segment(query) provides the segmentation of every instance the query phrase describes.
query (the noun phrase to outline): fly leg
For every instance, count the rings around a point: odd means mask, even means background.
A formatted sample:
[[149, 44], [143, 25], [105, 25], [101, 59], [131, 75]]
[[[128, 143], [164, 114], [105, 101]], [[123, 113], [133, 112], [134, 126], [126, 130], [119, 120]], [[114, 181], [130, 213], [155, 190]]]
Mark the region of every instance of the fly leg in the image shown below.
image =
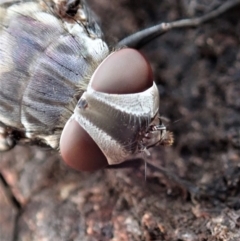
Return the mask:
[[239, 5], [240, 4], [240, 0], [234, 0], [230, 1], [226, 1], [219, 7], [218, 8], [211, 11], [200, 17], [196, 17], [191, 19], [183, 19], [171, 22], [163, 23], [158, 24], [152, 27], [147, 28], [143, 30], [137, 32], [127, 37], [120, 41], [117, 45], [117, 47], [121, 47], [126, 46], [134, 48], [139, 49], [156, 38], [162, 35], [171, 30], [175, 29], [190, 28], [197, 27], [204, 23], [214, 19], [231, 9]]
[[65, 1], [60, 1], [54, 6], [54, 10], [58, 16], [59, 16], [63, 19], [68, 19], [72, 18], [77, 14], [79, 7], [81, 1], [79, 0], [67, 0]]
[[7, 151], [13, 148], [16, 144], [15, 136], [14, 135], [12, 130], [11, 129], [11, 128], [4, 126], [1, 122], [0, 124], [0, 152]]
[[[0, 122], [0, 152], [8, 151], [15, 147], [15, 145], [20, 144], [24, 145], [27, 144], [42, 144], [38, 141], [40, 140], [32, 140], [32, 141], [27, 138], [26, 139], [25, 133], [19, 130], [6, 126]], [[44, 144], [43, 145], [44, 147]]]

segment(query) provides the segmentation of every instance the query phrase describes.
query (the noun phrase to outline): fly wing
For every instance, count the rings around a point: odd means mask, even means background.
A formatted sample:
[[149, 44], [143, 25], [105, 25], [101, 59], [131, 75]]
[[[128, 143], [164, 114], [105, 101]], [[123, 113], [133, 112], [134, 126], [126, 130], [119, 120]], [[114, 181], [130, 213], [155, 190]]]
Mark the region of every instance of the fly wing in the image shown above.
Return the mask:
[[67, 120], [71, 115], [74, 109], [73, 102], [77, 102], [76, 97], [80, 95], [82, 91], [80, 87], [83, 82], [87, 82], [88, 76], [105, 57], [108, 53], [108, 49], [105, 43], [95, 34], [89, 33], [88, 29], [90, 28], [87, 18], [82, 5], [77, 6], [75, 12], [69, 7], [64, 5], [62, 6], [60, 1], [55, 5], [48, 0], [42, 1], [21, 1], [18, 3], [9, 5], [5, 2], [0, 8], [0, 103], [0, 122], [9, 127], [26, 132], [26, 137], [31, 140], [38, 139], [54, 148], [58, 147], [59, 136], [64, 125]]
[[98, 18], [94, 12], [92, 11], [88, 5], [85, 0], [83, 1], [82, 2], [84, 9], [85, 12], [87, 17], [88, 27], [88, 31], [95, 35], [99, 38], [103, 38], [104, 37], [101, 29], [99, 26], [99, 22]]
[[20, 1], [14, 0], [0, 0], [0, 5], [7, 4], [12, 4], [15, 3]]

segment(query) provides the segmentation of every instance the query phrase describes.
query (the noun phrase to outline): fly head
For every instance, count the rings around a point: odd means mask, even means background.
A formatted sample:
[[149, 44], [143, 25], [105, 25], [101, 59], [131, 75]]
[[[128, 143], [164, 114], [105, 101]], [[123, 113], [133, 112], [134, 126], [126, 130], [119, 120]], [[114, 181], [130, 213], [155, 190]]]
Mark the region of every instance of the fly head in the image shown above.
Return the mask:
[[60, 149], [63, 159], [72, 167], [78, 170], [92, 171], [108, 165], [118, 164], [130, 158], [135, 154], [145, 151], [149, 148], [158, 144], [165, 145], [171, 145], [173, 141], [172, 134], [167, 131], [159, 118], [159, 93], [156, 85], [153, 81], [153, 74], [149, 63], [141, 53], [133, 49], [126, 48], [112, 53], [100, 64], [93, 74], [86, 90], [81, 97], [75, 109], [73, 114], [65, 126], [61, 136], [60, 145]]

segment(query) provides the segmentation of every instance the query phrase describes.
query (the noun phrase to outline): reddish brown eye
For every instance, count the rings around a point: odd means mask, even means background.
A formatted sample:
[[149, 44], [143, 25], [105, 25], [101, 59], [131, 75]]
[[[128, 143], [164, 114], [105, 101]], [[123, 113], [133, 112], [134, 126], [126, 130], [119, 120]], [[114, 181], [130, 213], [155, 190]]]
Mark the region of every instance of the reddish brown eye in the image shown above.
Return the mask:
[[60, 143], [60, 149], [62, 157], [67, 164], [71, 167], [77, 170], [82, 171], [92, 171], [103, 168], [107, 165], [107, 161], [105, 157], [97, 145], [85, 130], [74, 120], [70, 120], [68, 124], [65, 127], [62, 133]]
[[115, 52], [103, 61], [99, 67], [95, 72], [92, 78], [92, 83], [91, 85], [94, 90], [106, 93], [117, 94], [123, 94], [136, 93], [141, 92], [151, 87], [153, 83], [153, 76], [152, 71], [150, 65], [140, 52], [136, 50], [132, 49], [122, 49], [121, 51]]
[[[94, 73], [90, 82], [92, 88], [96, 91], [111, 94], [123, 94], [138, 93], [144, 91], [153, 85], [153, 80], [151, 68], [146, 59], [137, 51], [133, 49], [122, 49], [108, 56], [99, 66]], [[60, 145], [60, 151], [65, 162], [71, 167], [80, 171], [93, 171], [104, 167], [108, 165], [106, 158], [98, 146], [85, 130], [80, 126], [76, 120], [72, 119], [68, 123], [64, 128], [61, 136]], [[90, 108], [86, 102], [78, 108]], [[106, 125], [111, 124], [114, 128], [114, 122], [113, 124], [110, 119]], [[98, 112], [102, 112], [100, 108]]]

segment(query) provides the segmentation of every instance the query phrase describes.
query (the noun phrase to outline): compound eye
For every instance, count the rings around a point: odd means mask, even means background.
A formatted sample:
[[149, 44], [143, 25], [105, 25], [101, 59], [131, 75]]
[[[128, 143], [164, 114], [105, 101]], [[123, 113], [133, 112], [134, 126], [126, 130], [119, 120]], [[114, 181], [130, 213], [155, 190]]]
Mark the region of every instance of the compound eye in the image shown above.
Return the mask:
[[[111, 94], [123, 94], [138, 93], [144, 91], [153, 85], [152, 71], [150, 65], [141, 53], [133, 49], [123, 49], [109, 55], [99, 66], [95, 71], [90, 81], [91, 86], [95, 91]], [[72, 119], [64, 126], [60, 141], [60, 151], [65, 162], [71, 167], [80, 171], [94, 171], [106, 167], [108, 164], [106, 158], [98, 146], [85, 130], [80, 126], [76, 120]], [[81, 105], [80, 108], [91, 108], [87, 105]], [[110, 124], [114, 127], [114, 123], [110, 120], [106, 125]]]
[[107, 160], [97, 145], [94, 141], [89, 135], [78, 123], [78, 122], [73, 119], [71, 119], [66, 125], [63, 130], [60, 141], [60, 149], [62, 156], [63, 160], [71, 167], [77, 170], [82, 171], [94, 171], [103, 168], [107, 166]]
[[93, 75], [91, 81], [91, 87], [95, 90], [101, 92], [112, 94], [123, 94], [138, 93], [143, 91], [149, 88], [153, 85], [153, 76], [151, 67], [149, 63], [141, 53], [136, 50], [132, 49], [123, 49], [109, 55], [99, 66]]

